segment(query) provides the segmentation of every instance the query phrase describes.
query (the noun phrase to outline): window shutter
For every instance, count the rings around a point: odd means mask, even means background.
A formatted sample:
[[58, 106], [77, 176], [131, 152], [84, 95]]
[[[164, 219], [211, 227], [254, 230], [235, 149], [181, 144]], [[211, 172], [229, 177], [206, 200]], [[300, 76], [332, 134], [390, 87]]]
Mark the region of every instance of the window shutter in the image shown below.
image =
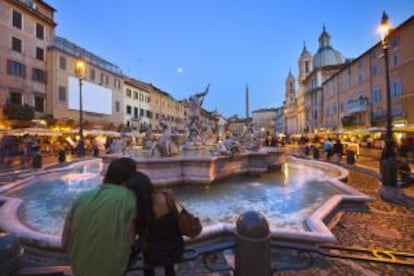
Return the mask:
[[12, 68], [12, 64], [10, 60], [7, 60], [7, 66], [6, 64], [7, 68], [7, 73], [10, 74], [11, 74]]
[[26, 78], [26, 65], [22, 64], [21, 69], [22, 67], [22, 75], [20, 75], [24, 78]]

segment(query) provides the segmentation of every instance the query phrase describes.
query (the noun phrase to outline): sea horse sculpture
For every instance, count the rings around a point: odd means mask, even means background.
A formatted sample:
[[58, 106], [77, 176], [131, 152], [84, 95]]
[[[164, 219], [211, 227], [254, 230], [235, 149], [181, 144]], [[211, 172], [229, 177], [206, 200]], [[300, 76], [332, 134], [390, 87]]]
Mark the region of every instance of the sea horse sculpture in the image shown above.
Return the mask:
[[151, 155], [153, 156], [155, 155], [155, 151], [158, 151], [161, 157], [166, 157], [176, 155], [179, 153], [179, 149], [178, 140], [179, 135], [174, 130], [173, 132], [167, 123], [162, 120], [160, 122], [161, 127], [163, 127], [164, 131], [158, 141], [153, 143], [151, 150]]

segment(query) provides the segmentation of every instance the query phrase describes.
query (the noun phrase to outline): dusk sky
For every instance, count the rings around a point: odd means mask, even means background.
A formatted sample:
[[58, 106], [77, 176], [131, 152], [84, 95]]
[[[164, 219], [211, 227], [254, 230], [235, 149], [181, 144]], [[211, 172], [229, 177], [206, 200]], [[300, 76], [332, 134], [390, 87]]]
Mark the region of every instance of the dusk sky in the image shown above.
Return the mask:
[[210, 111], [216, 109], [226, 117], [234, 115], [245, 116], [245, 87], [249, 85], [250, 95], [250, 112], [262, 108], [274, 108], [282, 106], [285, 92], [285, 82], [289, 69], [297, 77], [298, 66], [297, 62], [305, 41], [309, 51], [313, 54], [318, 50], [318, 38], [322, 31], [323, 23], [331, 37], [331, 45], [347, 58], [356, 58], [380, 40], [375, 28], [379, 25], [383, 9], [387, 12], [392, 25], [397, 26], [414, 14], [414, 0], [408, 0], [245, 0], [154, 0], [148, 1], [126, 0], [121, 1], [73, 0], [45, 0], [57, 10], [55, 20], [58, 24], [56, 34], [71, 41], [120, 67], [124, 74], [152, 84], [169, 93], [177, 100], [188, 98], [191, 94], [202, 91], [210, 82], [210, 90], [205, 99], [203, 107]]

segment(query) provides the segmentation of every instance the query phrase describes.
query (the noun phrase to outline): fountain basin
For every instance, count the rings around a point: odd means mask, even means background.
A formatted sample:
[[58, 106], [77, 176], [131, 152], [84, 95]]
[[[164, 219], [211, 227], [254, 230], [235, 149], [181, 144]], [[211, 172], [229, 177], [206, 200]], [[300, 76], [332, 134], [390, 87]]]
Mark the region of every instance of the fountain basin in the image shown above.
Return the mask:
[[[151, 157], [129, 156], [137, 162], [137, 169], [143, 172], [149, 176], [153, 184], [157, 186], [172, 186], [178, 184], [190, 184], [207, 185], [217, 180], [240, 174], [261, 174], [279, 168], [286, 162], [285, 153], [283, 150], [276, 148], [265, 148], [258, 152], [248, 152], [239, 154], [232, 156], [213, 156], [206, 152], [200, 155], [180, 155], [169, 157]], [[126, 156], [118, 154], [112, 154], [101, 157], [106, 167], [112, 160]]]
[[[177, 190], [176, 195], [190, 210], [201, 216], [204, 221], [213, 219], [214, 223], [205, 223], [202, 234], [191, 242], [207, 240], [229, 234], [234, 234], [235, 224], [232, 220], [221, 222], [217, 219], [220, 213], [201, 214], [201, 210], [197, 210], [197, 205], [205, 210], [221, 209], [225, 211], [232, 207], [235, 211], [231, 216], [236, 217], [243, 212], [242, 208], [255, 208], [263, 203], [279, 201], [282, 205], [286, 202], [288, 207], [287, 211], [273, 211], [276, 215], [265, 215], [272, 226], [271, 233], [272, 237], [279, 240], [310, 243], [331, 242], [337, 241], [326, 224], [330, 224], [339, 210], [343, 211], [349, 208], [359, 208], [364, 207], [365, 203], [372, 199], [339, 181], [347, 178], [347, 171], [339, 167], [321, 162], [307, 161], [294, 161], [293, 167], [298, 166], [302, 169], [296, 177], [290, 168], [285, 172], [272, 172], [260, 177], [251, 176], [247, 182], [239, 181], [247, 177], [239, 177], [232, 186], [224, 186], [224, 190], [214, 190], [224, 185], [219, 183], [208, 188], [193, 186], [181, 186], [177, 189], [184, 189], [189, 188], [197, 190], [199, 198], [195, 198], [191, 193], [185, 196]], [[4, 231], [11, 233], [20, 238], [23, 243], [33, 246], [55, 251], [60, 249], [60, 230], [56, 233], [46, 233], [36, 230], [21, 218], [22, 207], [25, 201], [16, 197], [0, 196], [0, 228]], [[299, 222], [300, 226], [289, 229], [278, 227], [278, 222], [272, 223], [275, 218], [294, 218], [299, 215], [302, 217]], [[81, 183], [88, 181], [89, 177], [80, 176], [81, 184], [71, 183], [76, 187], [71, 187], [71, 191], [83, 190], [88, 187]], [[42, 183], [34, 184], [39, 176], [30, 177], [25, 183], [19, 183], [20, 187], [33, 187]], [[304, 202], [314, 198], [319, 198], [318, 203], [311, 203], [312, 208], [306, 208], [305, 212], [301, 211], [302, 206], [298, 206]], [[244, 200], [237, 206], [240, 199], [231, 195], [231, 191], [245, 191], [242, 197], [248, 200], [246, 204]], [[214, 194], [218, 194], [217, 198], [211, 201], [209, 205], [200, 201], [200, 198], [209, 199], [207, 194]], [[70, 168], [60, 171], [68, 174], [60, 178], [70, 181], [74, 180], [69, 177], [74, 175]], [[315, 195], [312, 191], [319, 189], [322, 184], [327, 187], [328, 193], [324, 195], [318, 192]], [[277, 185], [267, 180], [275, 177], [280, 177], [287, 180]], [[308, 179], [316, 175], [321, 181], [308, 182]], [[230, 207], [219, 207], [222, 202], [229, 204]], [[15, 184], [11, 184], [12, 190], [20, 190]], [[97, 183], [101, 182], [101, 177], [98, 171], [97, 176]], [[272, 210], [273, 206], [264, 206], [264, 210]], [[64, 213], [57, 224], [63, 224]], [[300, 188], [309, 188], [304, 192], [300, 192]], [[86, 176], [90, 175], [90, 171], [84, 171]], [[46, 210], [54, 209], [48, 204]], [[279, 194], [272, 192], [279, 189]], [[46, 222], [42, 224], [48, 225], [53, 223]], [[287, 188], [293, 185], [293, 190]], [[57, 171], [50, 171], [49, 175]], [[26, 193], [33, 194], [33, 190]], [[52, 174], [51, 178], [57, 179]], [[282, 171], [287, 170], [283, 166]], [[38, 188], [34, 190], [44, 190]]]

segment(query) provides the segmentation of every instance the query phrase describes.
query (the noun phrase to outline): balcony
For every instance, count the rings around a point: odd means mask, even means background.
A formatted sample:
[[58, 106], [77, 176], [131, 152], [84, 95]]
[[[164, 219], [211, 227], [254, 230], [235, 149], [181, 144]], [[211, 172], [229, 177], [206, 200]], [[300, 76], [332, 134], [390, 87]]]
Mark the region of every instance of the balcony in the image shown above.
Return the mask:
[[368, 110], [368, 98], [366, 97], [361, 97], [363, 96], [359, 97], [360, 98], [349, 100], [347, 103], [347, 109], [349, 114], [360, 112], [363, 112]]

